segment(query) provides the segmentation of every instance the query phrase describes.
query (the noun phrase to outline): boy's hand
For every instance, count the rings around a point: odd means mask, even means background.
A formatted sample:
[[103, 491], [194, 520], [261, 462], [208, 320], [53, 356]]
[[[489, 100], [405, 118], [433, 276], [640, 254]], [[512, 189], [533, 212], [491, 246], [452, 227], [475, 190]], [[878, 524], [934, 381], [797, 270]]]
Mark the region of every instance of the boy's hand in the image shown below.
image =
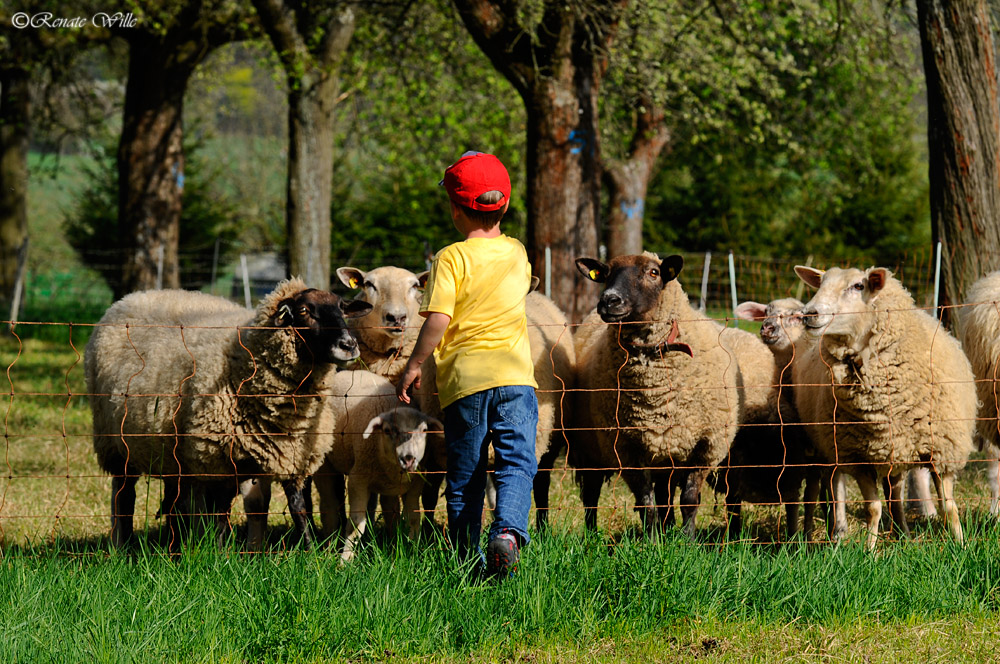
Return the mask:
[[411, 399], [409, 392], [411, 387], [419, 389], [421, 384], [421, 370], [419, 365], [413, 367], [411, 363], [408, 363], [400, 380], [397, 384], [396, 389], [397, 398], [402, 402], [410, 405]]

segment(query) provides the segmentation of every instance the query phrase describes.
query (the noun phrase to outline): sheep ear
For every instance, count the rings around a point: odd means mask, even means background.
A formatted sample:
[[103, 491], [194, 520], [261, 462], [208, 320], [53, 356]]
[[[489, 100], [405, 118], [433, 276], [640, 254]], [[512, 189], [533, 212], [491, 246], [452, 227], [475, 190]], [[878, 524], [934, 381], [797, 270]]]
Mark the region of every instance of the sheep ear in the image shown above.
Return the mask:
[[421, 289], [425, 288], [429, 277], [430, 273], [429, 271], [424, 271], [416, 275], [417, 281], [417, 287]]
[[751, 321], [762, 321], [766, 316], [766, 305], [751, 301], [747, 301], [738, 305], [736, 309], [736, 314], [738, 318]]
[[427, 427], [426, 431], [431, 432], [439, 432], [443, 433], [444, 429], [444, 425], [440, 421], [436, 419], [431, 417], [426, 417], [426, 423]]
[[279, 305], [273, 320], [276, 325], [281, 326], [289, 325], [294, 319], [292, 308], [293, 300], [284, 300]]
[[577, 258], [575, 262], [578, 269], [585, 277], [597, 283], [604, 283], [609, 273], [609, 266], [595, 259], [583, 257]]
[[806, 266], [796, 265], [794, 269], [796, 273], [803, 282], [814, 288], [819, 288], [825, 271]]
[[363, 439], [368, 440], [375, 431], [379, 431], [382, 429], [383, 421], [381, 415], [379, 415], [372, 419], [368, 424], [363, 434]]
[[867, 275], [868, 287], [870, 292], [874, 294], [877, 293], [883, 289], [890, 275], [888, 270], [884, 268], [872, 268]]
[[366, 315], [372, 311], [374, 307], [369, 303], [358, 300], [341, 300], [339, 305], [344, 316], [348, 318], [356, 318]]
[[661, 278], [664, 285], [677, 278], [683, 266], [683, 257], [679, 255], [670, 255], [661, 262]]
[[357, 289], [362, 286], [366, 273], [354, 267], [341, 267], [336, 270], [337, 276], [341, 283], [351, 289]]
[[540, 278], [536, 276], [532, 275], [530, 280], [529, 293], [537, 290], [539, 286], [540, 282]]

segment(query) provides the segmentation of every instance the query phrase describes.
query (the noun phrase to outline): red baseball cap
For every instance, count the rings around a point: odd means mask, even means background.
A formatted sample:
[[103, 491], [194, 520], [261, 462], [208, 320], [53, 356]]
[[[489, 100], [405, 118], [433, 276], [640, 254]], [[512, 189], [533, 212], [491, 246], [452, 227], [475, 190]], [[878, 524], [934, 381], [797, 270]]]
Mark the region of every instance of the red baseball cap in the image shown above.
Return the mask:
[[[479, 211], [494, 211], [503, 208], [510, 196], [511, 186], [508, 172], [500, 160], [494, 155], [482, 152], [470, 151], [463, 154], [458, 161], [447, 168], [443, 180], [439, 183], [445, 187], [451, 200], [457, 204]], [[489, 191], [500, 191], [504, 196], [499, 202], [486, 204], [475, 201], [479, 196]]]

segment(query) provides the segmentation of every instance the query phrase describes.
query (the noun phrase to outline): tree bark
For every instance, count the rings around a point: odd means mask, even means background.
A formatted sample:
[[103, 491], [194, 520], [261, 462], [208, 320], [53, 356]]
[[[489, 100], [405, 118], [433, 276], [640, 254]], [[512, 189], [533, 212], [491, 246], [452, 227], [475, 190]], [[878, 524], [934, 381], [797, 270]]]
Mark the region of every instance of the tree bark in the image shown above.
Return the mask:
[[994, 48], [986, 3], [982, 0], [917, 0], [918, 17], [927, 87], [930, 194], [934, 241], [942, 241], [943, 311], [947, 319], [948, 306], [963, 302], [966, 290], [975, 280], [1000, 266], [1000, 128]]
[[608, 218], [608, 257], [639, 254], [643, 252], [643, 224], [646, 195], [653, 168], [662, 150], [668, 145], [670, 138], [664, 111], [643, 100], [637, 114], [636, 126], [626, 160], [622, 161], [605, 160], [605, 174], [610, 196]]
[[[289, 149], [286, 194], [287, 264], [289, 274], [301, 277], [309, 286], [326, 289], [330, 287], [330, 251], [333, 151], [335, 108], [339, 91], [339, 68], [356, 26], [355, 2], [325, 3], [298, 8], [299, 13], [281, 0], [254, 0], [254, 5], [262, 19], [262, 23], [285, 69], [289, 91]], [[300, 32], [301, 25], [311, 28], [317, 25], [323, 26], [320, 38], [314, 41], [314, 34]], [[325, 11], [326, 19], [307, 13]]]
[[28, 72], [21, 68], [0, 68], [0, 297], [11, 299], [17, 276], [18, 257], [28, 238], [27, 215], [28, 166], [30, 106], [29, 77]]
[[[612, 38], [623, 1], [592, 3], [586, 10], [560, 2], [548, 2], [535, 33], [529, 36], [517, 22], [517, 5], [509, 0], [454, 0], [460, 15], [477, 44], [521, 95], [527, 109], [527, 250], [535, 274], [541, 277], [550, 268], [553, 298], [572, 322], [580, 322], [596, 303], [597, 291], [573, 267], [574, 259], [581, 256], [597, 255], [601, 175], [597, 99], [606, 64], [605, 49]], [[551, 265], [545, 266], [545, 248], [551, 249]]]

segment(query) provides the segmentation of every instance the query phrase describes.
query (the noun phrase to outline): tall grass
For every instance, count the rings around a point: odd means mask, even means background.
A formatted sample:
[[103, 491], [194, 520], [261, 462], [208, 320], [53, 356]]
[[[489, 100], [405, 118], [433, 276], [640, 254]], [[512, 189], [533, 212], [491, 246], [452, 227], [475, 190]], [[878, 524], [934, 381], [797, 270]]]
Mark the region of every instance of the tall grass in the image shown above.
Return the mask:
[[525, 550], [518, 576], [499, 585], [469, 583], [440, 543], [368, 550], [353, 563], [342, 567], [334, 555], [326, 551], [250, 557], [201, 542], [174, 560], [155, 551], [75, 557], [57, 549], [10, 551], [0, 567], [0, 655], [3, 661], [318, 661], [323, 659], [445, 656], [452, 657], [544, 649], [556, 643], [588, 644], [635, 639], [694, 621], [753, 625], [818, 624], [903, 624], [960, 616], [966, 620], [995, 619], [1000, 603], [1000, 541], [994, 533], [964, 547], [948, 542], [930, 546], [894, 546], [876, 557], [855, 546], [766, 549], [755, 545], [705, 549], [682, 538], [654, 542], [625, 540], [610, 547], [599, 537], [563, 536], [539, 537]]

